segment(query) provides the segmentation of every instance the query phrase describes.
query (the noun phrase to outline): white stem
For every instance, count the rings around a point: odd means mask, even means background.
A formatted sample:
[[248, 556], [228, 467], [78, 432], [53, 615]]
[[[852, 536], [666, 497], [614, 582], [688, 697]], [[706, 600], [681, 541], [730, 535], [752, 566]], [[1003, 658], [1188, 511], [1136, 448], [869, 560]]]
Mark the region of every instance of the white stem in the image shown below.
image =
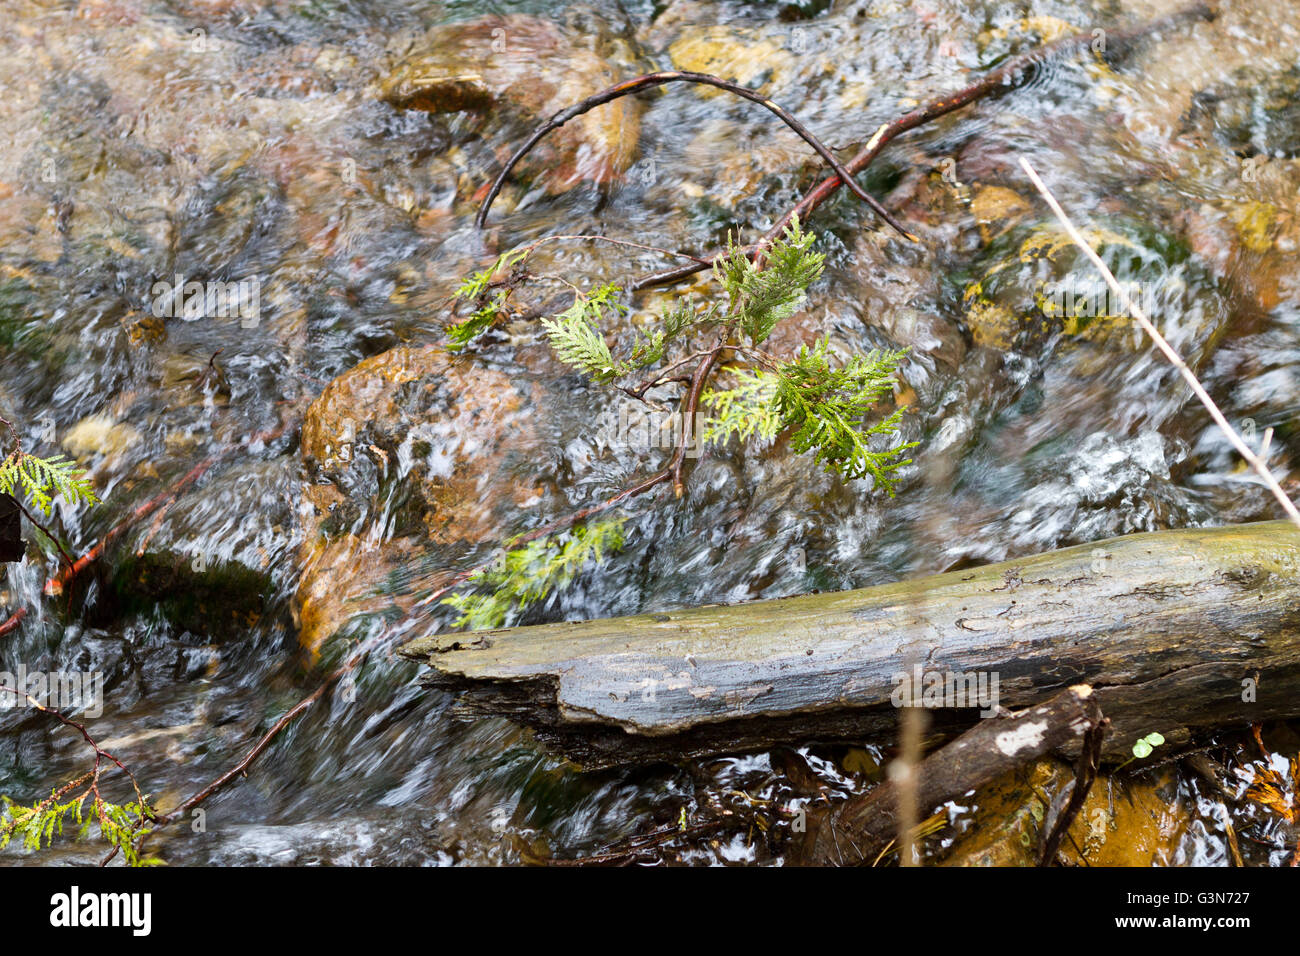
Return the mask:
[[1110, 289], [1185, 380], [1206, 408], [1212, 418], [1237, 451], [1254, 469], [1260, 476], [1296, 526], [1300, 528], [1300, 512], [1270, 472], [1264, 460], [1253, 452], [1229, 422], [1188, 366], [1119, 283], [1098, 255], [1070, 220], [1056, 199], [1027, 161], [1022, 157], [1019, 163], [1062, 224], [1069, 236], [1100, 272]]

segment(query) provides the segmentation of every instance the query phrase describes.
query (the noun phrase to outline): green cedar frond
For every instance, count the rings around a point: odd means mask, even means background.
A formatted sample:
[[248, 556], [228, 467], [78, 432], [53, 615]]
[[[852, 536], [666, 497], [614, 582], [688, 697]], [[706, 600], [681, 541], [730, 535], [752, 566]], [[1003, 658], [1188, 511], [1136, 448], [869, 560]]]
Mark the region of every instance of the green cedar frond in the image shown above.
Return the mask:
[[775, 375], [759, 371], [740, 370], [733, 372], [738, 384], [735, 388], [727, 390], [710, 390], [701, 395], [701, 404], [712, 411], [702, 426], [700, 441], [706, 444], [724, 444], [734, 436], [743, 441], [753, 435], [766, 439], [774, 438], [781, 431], [782, 423], [773, 403], [776, 394], [777, 380]]
[[447, 325], [445, 329], [449, 339], [449, 349], [454, 352], [463, 349], [500, 319], [504, 314], [506, 301], [509, 295], [509, 289], [500, 289], [489, 301], [488, 292], [494, 279], [501, 273], [515, 266], [527, 258], [531, 250], [526, 247], [505, 252], [489, 267], [466, 278], [453, 294], [452, 299], [473, 301], [478, 308], [468, 317], [458, 322]]
[[28, 496], [35, 507], [48, 516], [55, 495], [61, 495], [70, 506], [83, 502], [90, 504], [98, 503], [89, 478], [74, 462], [61, 455], [45, 458], [24, 453], [14, 452], [0, 462], [0, 493]]
[[572, 306], [552, 319], [542, 319], [542, 324], [548, 335], [551, 346], [560, 360], [586, 374], [596, 381], [605, 384], [610, 383], [629, 370], [627, 366], [615, 362], [609, 347], [597, 328], [607, 309], [619, 313], [627, 309], [614, 298], [620, 290], [616, 285], [604, 285], [588, 294], [578, 294]]
[[618, 518], [575, 528], [565, 536], [540, 539], [505, 553], [495, 566], [477, 574], [471, 579], [492, 590], [487, 592], [451, 596], [441, 602], [462, 612], [452, 626], [467, 626], [473, 630], [502, 627], [512, 609], [522, 611], [554, 590], [569, 585], [588, 562], [602, 563], [606, 553], [620, 550], [624, 542], [623, 519]]
[[634, 346], [625, 367], [627, 371], [642, 370], [663, 361], [669, 346], [676, 342], [693, 329], [714, 327], [721, 322], [721, 310], [716, 304], [701, 310], [690, 300], [679, 303], [665, 313], [659, 326], [643, 336]]
[[729, 238], [727, 256], [715, 263], [715, 274], [728, 293], [737, 326], [756, 346], [766, 340], [777, 323], [793, 315], [805, 297], [806, 289], [823, 274], [824, 255], [810, 251], [815, 235], [802, 232], [796, 217], [765, 253], [767, 264], [762, 270], [757, 269], [747, 256]]
[[493, 298], [478, 308], [472, 315], [461, 321], [447, 326], [445, 330], [449, 339], [449, 349], [454, 352], [463, 349], [495, 323], [503, 315], [507, 297], [507, 293], [503, 290], [497, 292]]
[[147, 825], [156, 813], [147, 803], [135, 802], [119, 805], [94, 796], [89, 813], [84, 810], [84, 803], [91, 794], [87, 792], [63, 803], [58, 803], [58, 791], [54, 791], [50, 797], [29, 807], [16, 804], [8, 796], [0, 797], [4, 805], [0, 815], [0, 850], [6, 849], [15, 835], [21, 837], [25, 850], [37, 851], [52, 844], [55, 838], [64, 835], [66, 822], [74, 824], [77, 839], [85, 839], [93, 825], [98, 824], [101, 839], [120, 850], [128, 866], [148, 866], [162, 862], [154, 858], [140, 858], [137, 847], [140, 841], [152, 831]]
[[454, 298], [476, 301], [484, 295], [497, 274], [515, 265], [527, 257], [531, 250], [524, 248], [511, 250], [504, 253], [488, 268], [473, 274], [464, 280], [453, 295]]
[[777, 368], [777, 385], [773, 403], [784, 427], [791, 430], [791, 448], [798, 453], [812, 452], [815, 460], [845, 479], [868, 477], [893, 496], [893, 473], [911, 461], [898, 456], [918, 443], [913, 442], [878, 451], [871, 448], [871, 437], [895, 434], [902, 417], [903, 408], [871, 426], [862, 424], [865, 416], [877, 401], [892, 393], [895, 383], [894, 374], [906, 351], [877, 351], [853, 356], [840, 369], [830, 366], [828, 339], [823, 339], [810, 351], [805, 345], [795, 359]]

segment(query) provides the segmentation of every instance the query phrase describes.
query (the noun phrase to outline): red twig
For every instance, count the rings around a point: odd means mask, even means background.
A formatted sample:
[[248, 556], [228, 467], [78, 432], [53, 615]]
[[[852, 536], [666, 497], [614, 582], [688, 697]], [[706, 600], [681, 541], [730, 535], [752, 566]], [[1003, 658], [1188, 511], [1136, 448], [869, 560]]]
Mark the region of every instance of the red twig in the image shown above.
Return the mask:
[[[880, 127], [863, 149], [844, 166], [851, 176], [863, 172], [888, 144], [900, 135], [986, 97], [997, 96], [1023, 85], [1033, 74], [1033, 69], [1046, 60], [1067, 50], [1091, 44], [1095, 38], [1091, 31], [1058, 40], [1011, 59], [985, 74], [976, 82], [951, 94], [936, 98]], [[756, 244], [745, 249], [750, 256], [758, 255], [780, 235], [796, 216], [803, 222], [841, 187], [842, 179], [837, 175], [826, 178], [783, 214]], [[1108, 42], [1116, 46], [1188, 19], [1211, 19], [1216, 14], [1209, 3], [1196, 3], [1182, 10], [1127, 31], [1107, 32]], [[696, 263], [646, 276], [632, 285], [634, 291], [679, 281], [710, 267], [722, 253], [716, 253], [703, 264]]]
[[[158, 820], [149, 807], [135, 776], [117, 757], [101, 748], [91, 735], [84, 724], [69, 717], [58, 710], [44, 705], [26, 691], [0, 684], [0, 693], [9, 693], [25, 699], [31, 707], [54, 718], [64, 725], [78, 732], [95, 754], [93, 766], [91, 770], [54, 791], [51, 795], [36, 805], [38, 811], [56, 802], [83, 782], [88, 782], [87, 790], [81, 794], [80, 801], [93, 794], [93, 807], [103, 832], [108, 822], [103, 809], [104, 800], [99, 788], [103, 761], [108, 760], [126, 775], [134, 791], [139, 808], [139, 819], [130, 831], [133, 835], [145, 822]], [[117, 853], [116, 845], [113, 851], [101, 861], [101, 866], [106, 865]]]

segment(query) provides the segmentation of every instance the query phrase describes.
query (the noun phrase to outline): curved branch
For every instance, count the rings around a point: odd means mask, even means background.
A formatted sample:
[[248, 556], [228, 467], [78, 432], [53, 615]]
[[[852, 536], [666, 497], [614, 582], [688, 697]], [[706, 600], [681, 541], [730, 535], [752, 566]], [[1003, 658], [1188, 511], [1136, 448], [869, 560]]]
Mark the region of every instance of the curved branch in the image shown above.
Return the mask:
[[660, 71], [625, 80], [557, 113], [536, 130], [514, 154], [494, 181], [476, 217], [476, 228], [483, 229], [492, 204], [510, 173], [541, 139], [570, 120], [612, 100], [646, 89], [674, 82], [686, 82], [714, 86], [763, 106], [779, 118], [815, 150], [836, 173], [836, 182], [844, 182], [860, 200], [866, 203], [888, 224], [908, 240], [917, 241], [915, 237], [904, 228], [871, 196], [853, 179], [851, 174], [816, 136], [787, 111], [771, 100], [754, 91], [712, 75], [685, 71]]
[[[1089, 31], [1060, 39], [1010, 59], [961, 90], [936, 98], [881, 126], [859, 153], [844, 166], [850, 177], [859, 174], [871, 164], [887, 144], [903, 133], [946, 115], [983, 98], [997, 96], [1024, 85], [1034, 74], [1034, 68], [1052, 56], [1080, 46], [1089, 47], [1096, 37]], [[759, 241], [743, 250], [749, 256], [759, 255], [797, 217], [803, 222], [841, 187], [841, 175], [837, 169], [837, 175], [823, 180], [778, 219]], [[1120, 48], [1128, 42], [1186, 20], [1212, 19], [1217, 14], [1211, 3], [1197, 2], [1181, 10], [1126, 31], [1106, 31], [1107, 42], [1114, 48]], [[710, 267], [723, 252], [707, 257], [707, 264], [691, 264], [646, 276], [632, 284], [631, 291], [678, 282]]]

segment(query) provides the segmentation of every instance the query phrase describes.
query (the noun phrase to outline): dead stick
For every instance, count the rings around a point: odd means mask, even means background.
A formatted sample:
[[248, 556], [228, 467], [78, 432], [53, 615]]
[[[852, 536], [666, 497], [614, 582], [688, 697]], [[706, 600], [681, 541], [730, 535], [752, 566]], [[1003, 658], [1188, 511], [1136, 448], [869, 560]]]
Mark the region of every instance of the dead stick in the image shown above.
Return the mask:
[[[1100, 707], [1089, 685], [1075, 685], [1048, 701], [1014, 715], [983, 720], [953, 742], [925, 759], [917, 769], [916, 799], [921, 814], [1076, 739], [1102, 722]], [[833, 809], [825, 818], [808, 827], [809, 863], [833, 866], [841, 862], [870, 864], [897, 833], [900, 808], [898, 787], [887, 781], [865, 795], [854, 796]]]
[[[1048, 58], [1077, 47], [1090, 45], [1096, 37], [1089, 31], [1061, 39], [1013, 58], [987, 73], [976, 82], [954, 93], [936, 98], [880, 127], [862, 150], [844, 166], [851, 175], [858, 175], [871, 164], [887, 144], [903, 133], [933, 121], [981, 99], [1000, 95], [1023, 85], [1033, 74], [1032, 70]], [[803, 222], [840, 188], [839, 175], [823, 180], [784, 214], [758, 242], [745, 250], [751, 255], [757, 255], [786, 229], [796, 216]], [[1216, 13], [1208, 3], [1196, 3], [1183, 10], [1131, 30], [1107, 32], [1108, 41], [1116, 46], [1188, 19], [1211, 19]], [[643, 277], [632, 285], [632, 291], [679, 281], [710, 267], [718, 254], [707, 257], [707, 264], [692, 264]]]
[[1069, 237], [1099, 271], [1110, 289], [1143, 330], [1180, 374], [1209, 413], [1212, 419], [1236, 450], [1260, 476], [1293, 523], [1300, 528], [1300, 512], [1271, 473], [1265, 460], [1253, 452], [1229, 422], [1212, 398], [1182, 358], [1157, 329], [1152, 321], [1119, 283], [1100, 257], [1069, 218], [1059, 203], [1027, 161], [1022, 157], [1019, 163], [1063, 226]]
[[1106, 732], [1108, 721], [1104, 718], [1085, 733], [1083, 746], [1076, 762], [1073, 786], [1066, 806], [1056, 820], [1044, 843], [1039, 862], [1040, 867], [1050, 866], [1055, 860], [1061, 841], [1082, 808], [1100, 767], [1102, 743]]
[[661, 71], [631, 78], [599, 92], [557, 113], [536, 130], [511, 158], [493, 183], [476, 217], [476, 227], [483, 229], [490, 209], [511, 171], [533, 148], [541, 139], [570, 120], [612, 100], [646, 89], [674, 82], [686, 82], [707, 85], [722, 89], [761, 105], [773, 113], [810, 145], [836, 173], [836, 182], [846, 184], [857, 197], [867, 204], [887, 223], [907, 239], [915, 241], [915, 237], [904, 228], [872, 197], [855, 182], [851, 174], [819, 139], [785, 109], [757, 92], [708, 74], [683, 71]]

